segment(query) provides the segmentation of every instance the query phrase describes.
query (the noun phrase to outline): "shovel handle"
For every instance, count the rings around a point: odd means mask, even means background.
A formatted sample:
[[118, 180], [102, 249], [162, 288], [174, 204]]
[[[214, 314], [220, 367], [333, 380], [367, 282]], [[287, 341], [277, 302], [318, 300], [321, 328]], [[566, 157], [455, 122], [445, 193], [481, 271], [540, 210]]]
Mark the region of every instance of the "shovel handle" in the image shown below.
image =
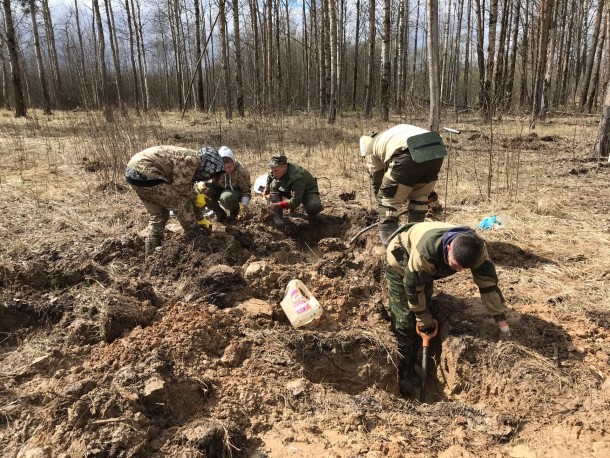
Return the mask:
[[433, 332], [427, 334], [427, 333], [422, 332], [417, 324], [416, 325], [416, 331], [418, 335], [422, 338], [422, 346], [424, 347], [428, 347], [429, 345], [430, 340], [436, 336], [438, 332], [438, 322], [435, 318], [434, 323], [435, 327]]

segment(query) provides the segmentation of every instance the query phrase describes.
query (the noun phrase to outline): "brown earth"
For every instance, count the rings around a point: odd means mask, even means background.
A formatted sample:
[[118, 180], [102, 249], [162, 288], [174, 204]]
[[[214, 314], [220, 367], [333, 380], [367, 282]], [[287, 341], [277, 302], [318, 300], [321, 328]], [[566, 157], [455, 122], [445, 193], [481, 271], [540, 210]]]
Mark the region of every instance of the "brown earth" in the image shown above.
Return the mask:
[[[331, 168], [321, 158], [336, 154], [340, 146], [319, 145], [319, 156], [293, 146], [289, 152], [333, 185], [320, 181], [325, 208], [318, 221], [308, 222], [299, 211], [288, 216], [286, 232], [271, 226], [272, 217], [258, 196], [238, 223], [226, 226], [215, 224], [210, 235], [191, 242], [182, 237], [182, 229], [170, 220], [165, 243], [155, 255], [146, 258], [142, 252], [146, 213], [131, 191], [119, 183], [109, 187], [98, 175], [108, 165], [93, 156], [83, 161], [47, 139], [52, 159], [40, 152], [45, 147], [35, 129], [20, 131], [24, 147], [12, 148], [17, 140], [6, 140], [20, 125], [3, 126], [0, 236], [0, 454], [7, 457], [85, 457], [172, 456], [172, 457], [492, 457], [607, 456], [610, 448], [609, 169], [587, 158], [595, 125], [582, 138], [550, 129], [540, 135], [496, 132], [495, 159], [498, 163], [491, 200], [484, 198], [489, 133], [480, 128], [451, 139], [451, 160], [439, 182], [442, 206], [429, 213], [429, 218], [474, 225], [493, 211], [505, 217], [504, 230], [482, 231], [499, 272], [500, 286], [511, 308], [512, 341], [497, 343], [497, 329], [481, 305], [474, 282], [464, 272], [436, 283], [435, 311], [441, 322], [440, 336], [433, 340], [426, 404], [399, 397], [396, 375], [397, 349], [391, 334], [381, 258], [374, 229], [349, 242], [362, 229], [375, 221], [362, 164], [336, 155]], [[294, 277], [304, 281], [325, 309], [320, 319], [299, 329], [293, 329], [280, 306], [287, 282]], [[267, 155], [246, 149], [240, 155], [256, 174]], [[194, 144], [206, 141], [182, 127], [163, 127], [166, 140], [175, 132], [188, 131], [176, 143], [193, 134]]]

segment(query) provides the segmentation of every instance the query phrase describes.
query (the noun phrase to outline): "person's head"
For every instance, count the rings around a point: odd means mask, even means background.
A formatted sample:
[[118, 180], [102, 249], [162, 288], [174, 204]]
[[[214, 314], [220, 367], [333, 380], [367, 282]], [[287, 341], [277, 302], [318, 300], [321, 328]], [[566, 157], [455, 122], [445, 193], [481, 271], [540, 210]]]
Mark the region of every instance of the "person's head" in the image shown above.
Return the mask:
[[369, 133], [360, 137], [360, 156], [364, 157], [373, 154], [373, 139], [377, 133], [373, 131]]
[[234, 169], [235, 165], [235, 161], [236, 161], [234, 153], [229, 148], [225, 146], [221, 146], [218, 151], [219, 155], [222, 157], [224, 164], [224, 170], [228, 173], [232, 173]]
[[275, 178], [280, 179], [286, 174], [288, 168], [288, 164], [287, 157], [283, 154], [272, 156], [271, 161], [267, 164]]
[[472, 268], [480, 257], [484, 247], [484, 241], [478, 236], [470, 231], [456, 236], [451, 242], [448, 247], [447, 259], [450, 267], [457, 271], [464, 269]]
[[224, 165], [223, 160], [215, 149], [210, 147], [203, 147], [197, 152], [200, 162], [200, 164], [194, 176], [195, 181], [205, 181], [220, 175], [224, 170]]

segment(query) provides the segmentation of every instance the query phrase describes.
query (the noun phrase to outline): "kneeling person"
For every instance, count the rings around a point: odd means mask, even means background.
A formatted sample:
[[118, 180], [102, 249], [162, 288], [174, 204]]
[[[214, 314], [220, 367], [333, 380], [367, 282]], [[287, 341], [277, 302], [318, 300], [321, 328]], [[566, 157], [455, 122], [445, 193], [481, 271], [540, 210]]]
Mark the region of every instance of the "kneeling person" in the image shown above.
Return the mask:
[[269, 205], [274, 211], [274, 224], [278, 227], [284, 226], [283, 211], [289, 209], [293, 210], [303, 204], [309, 219], [313, 219], [323, 208], [317, 183], [317, 179], [306, 169], [293, 163], [289, 163], [285, 155], [278, 155], [272, 157], [268, 164], [269, 170], [264, 194], [270, 201]]
[[[224, 162], [224, 173], [207, 183], [207, 190], [206, 194], [209, 199], [206, 204], [208, 208], [214, 211], [219, 222], [224, 222], [228, 219], [235, 220], [242, 209], [249, 205], [251, 194], [251, 181], [250, 174], [246, 167], [236, 159], [234, 154], [227, 146], [222, 146], [218, 151]], [[228, 218], [226, 210], [229, 212]]]

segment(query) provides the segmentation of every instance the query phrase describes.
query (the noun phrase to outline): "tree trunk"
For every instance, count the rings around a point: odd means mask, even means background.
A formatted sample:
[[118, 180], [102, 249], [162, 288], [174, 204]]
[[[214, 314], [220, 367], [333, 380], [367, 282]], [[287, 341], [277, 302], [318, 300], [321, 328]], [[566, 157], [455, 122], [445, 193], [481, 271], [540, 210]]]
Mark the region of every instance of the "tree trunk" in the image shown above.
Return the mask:
[[440, 126], [440, 92], [439, 59], [438, 26], [438, 0], [427, 0], [427, 34], [428, 56], [429, 83], [430, 103], [429, 129], [432, 131], [438, 131]]
[[380, 94], [381, 98], [380, 111], [382, 121], [387, 122], [389, 118], [390, 80], [391, 67], [390, 56], [390, 42], [391, 38], [390, 19], [390, 0], [384, 0], [383, 14], [384, 12], [382, 31], [382, 64], [381, 81]]
[[597, 88], [599, 83], [600, 77], [600, 73], [601, 63], [603, 59], [603, 50], [606, 37], [606, 28], [605, 23], [608, 22], [608, 12], [604, 19], [604, 25], [602, 28], [600, 37], [596, 53], [595, 62], [592, 80], [591, 88], [586, 104], [586, 112], [590, 114], [592, 111], [594, 102], [596, 98], [597, 94]]
[[39, 78], [41, 86], [42, 101], [43, 113], [47, 116], [52, 114], [50, 103], [50, 99], [44, 64], [40, 44], [40, 37], [38, 31], [38, 26], [36, 16], [36, 5], [34, 0], [28, 0], [29, 9], [32, 22], [32, 31], [34, 39], [34, 45]]
[[514, 20], [513, 27], [513, 34], [511, 42], [511, 51], [510, 62], [508, 68], [508, 73], [506, 77], [506, 86], [504, 105], [506, 109], [510, 109], [512, 102], [514, 83], [517, 52], [518, 48], [517, 44], [519, 28], [519, 24], [521, 0], [516, 0], [514, 6], [514, 11], [513, 16]]
[[150, 93], [148, 83], [148, 74], [146, 55], [144, 44], [139, 0], [125, 0], [131, 2], [131, 8], [134, 20], [136, 42], [138, 53], [138, 61], [140, 72], [140, 76], [141, 86], [143, 90], [143, 109], [146, 113], [150, 106]]
[[63, 88], [61, 74], [59, 68], [59, 62], [56, 47], [56, 43], [53, 24], [50, 12], [48, 0], [41, 0], [42, 12], [45, 28], [45, 32], [49, 55], [51, 62], [52, 73], [55, 90], [55, 100], [56, 106], [61, 106], [61, 100], [63, 100]]
[[543, 83], [541, 104], [540, 113], [540, 119], [545, 120], [549, 108], [550, 100], [550, 92], [552, 73], [554, 66], [554, 61], [556, 37], [556, 26], [557, 2], [555, 2], [549, 26], [549, 48], [546, 56], [545, 69], [545, 73]]
[[495, 108], [493, 102], [493, 88], [492, 86], [495, 57], [496, 31], [498, 8], [498, 0], [490, 0], [490, 6], [487, 41], [487, 51], [485, 71], [485, 77], [483, 85], [483, 94], [482, 98], [483, 102], [482, 111], [482, 116], [483, 120], [488, 121], [493, 116]]
[[275, 43], [276, 54], [275, 52], [276, 64], [276, 69], [275, 82], [276, 80], [274, 101], [277, 111], [284, 111], [284, 99], [282, 89], [283, 82], [282, 71], [282, 56], [280, 44], [280, 30], [279, 7], [280, 0], [274, 0], [274, 7], [275, 27], [274, 31]]
[[221, 65], [223, 73], [224, 104], [225, 118], [230, 120], [232, 117], [232, 108], [230, 86], [229, 61], [227, 41], [227, 27], [225, 9], [225, 0], [219, 0], [218, 4], [218, 8], [220, 31], [221, 57]]
[[25, 104], [24, 94], [21, 79], [21, 71], [19, 59], [19, 55], [11, 9], [10, 0], [3, 0], [6, 41], [7, 48], [10, 60], [11, 73], [15, 111], [15, 117], [24, 117], [28, 114]]
[[241, 52], [241, 44], [238, 0], [233, 0], [232, 4], [233, 8], [233, 38], [235, 50], [235, 72], [236, 94], [236, 107], [240, 117], [244, 117], [245, 115], [243, 79], [242, 59]]
[[259, 21], [258, 2], [255, 0], [250, 0], [250, 10], [251, 24], [254, 37], [254, 101], [254, 105], [256, 112], [260, 112], [261, 108], [261, 100], [260, 96], [261, 92], [260, 74], [261, 64], [261, 41], [259, 34]]
[[543, 0], [540, 12], [540, 31], [537, 61], [535, 67], [534, 88], [532, 94], [533, 104], [531, 120], [531, 127], [534, 127], [537, 120], [541, 119], [542, 99], [543, 91], [544, 75], [546, 67], [549, 41], [549, 32], [551, 24], [553, 8], [553, 0]]
[[92, 0], [92, 5], [95, 18], [96, 29], [97, 31], [98, 59], [100, 66], [100, 78], [101, 100], [104, 115], [106, 122], [113, 122], [113, 113], [108, 92], [108, 80], [105, 56], [105, 40], [104, 33], [99, 5], [99, 0]]
[[331, 68], [330, 91], [330, 104], [329, 102], [327, 121], [329, 123], [334, 123], [336, 119], [338, 99], [338, 75], [337, 71], [338, 65], [337, 59], [338, 55], [337, 5], [335, 0], [327, 0], [328, 7], [330, 32], [330, 52]]
[[375, 0], [369, 0], [369, 38], [368, 49], [369, 47], [367, 72], [365, 88], [364, 107], [364, 117], [370, 117], [372, 113], [372, 100], [373, 78], [373, 71], [375, 59], [375, 37], [376, 33], [375, 22]]
[[8, 81], [9, 77], [5, 57], [5, 41], [1, 33], [0, 35], [0, 62], [2, 69], [2, 91], [3, 105], [6, 110], [11, 110], [10, 97], [8, 87]]
[[119, 49], [114, 20], [114, 15], [110, 0], [104, 0], [106, 12], [109, 37], [115, 70], [115, 79], [116, 83], [119, 107], [123, 116], [127, 116], [127, 110], [124, 99], [120, 57], [119, 54]]
[[[290, 25], [289, 4], [289, 0], [284, 0], [285, 11], [286, 33], [286, 95], [285, 99], [287, 105], [288, 113], [292, 113], [293, 101], [296, 98], [294, 93], [293, 95], [292, 84], [292, 69], [291, 36]], [[234, 0], [235, 2], [238, 0]]]
[[203, 37], [202, 32], [201, 23], [200, 0], [194, 0], [195, 31], [195, 40], [197, 60], [195, 71], [195, 76], [196, 80], [195, 84], [196, 90], [195, 98], [196, 102], [196, 109], [204, 112], [205, 108], [204, 83], [202, 65], [202, 41]]
[[263, 84], [266, 97], [266, 107], [273, 107], [273, 87], [274, 81], [273, 76], [274, 70], [273, 65], [274, 61], [273, 56], [273, 25], [272, 4], [273, 0], [266, 0], [265, 6], [266, 34], [266, 80]]
[[130, 53], [130, 59], [133, 77], [135, 104], [135, 110], [137, 115], [140, 116], [141, 97], [138, 72], [136, 62], [136, 53], [134, 43], [135, 42], [134, 35], [133, 19], [129, 1], [125, 1], [126, 19], [128, 26]]
[[484, 0], [476, 0], [477, 32], [477, 55], [479, 79], [479, 104], [482, 109], [484, 105], [485, 67], [484, 44], [484, 19], [483, 15], [484, 9]]
[[595, 54], [597, 48], [600, 31], [602, 23], [603, 10], [604, 6], [604, 0], [598, 0], [598, 2], [595, 14], [595, 20], [593, 28], [593, 35], [591, 40], [590, 51], [588, 57], [583, 81], [583, 85], [580, 98], [579, 106], [584, 110], [586, 103], [592, 76]]

